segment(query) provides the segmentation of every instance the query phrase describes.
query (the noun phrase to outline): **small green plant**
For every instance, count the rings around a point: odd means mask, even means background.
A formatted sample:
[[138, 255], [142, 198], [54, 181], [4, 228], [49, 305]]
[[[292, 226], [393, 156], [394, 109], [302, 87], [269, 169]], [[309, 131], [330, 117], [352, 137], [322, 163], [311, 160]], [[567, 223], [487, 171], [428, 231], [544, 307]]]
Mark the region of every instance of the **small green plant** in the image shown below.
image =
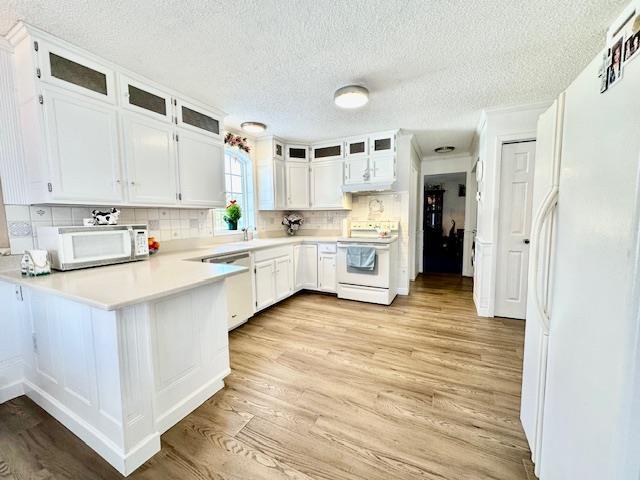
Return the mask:
[[226, 206], [225, 215], [223, 218], [228, 225], [230, 229], [236, 229], [238, 220], [242, 217], [242, 213], [241, 209], [236, 200], [231, 200], [229, 204]]

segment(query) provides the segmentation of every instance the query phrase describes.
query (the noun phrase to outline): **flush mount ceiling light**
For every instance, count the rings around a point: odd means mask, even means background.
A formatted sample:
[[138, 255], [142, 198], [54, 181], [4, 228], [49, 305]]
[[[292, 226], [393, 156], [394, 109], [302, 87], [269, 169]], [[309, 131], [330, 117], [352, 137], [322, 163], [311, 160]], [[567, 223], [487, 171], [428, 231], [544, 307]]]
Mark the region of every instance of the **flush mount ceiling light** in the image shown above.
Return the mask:
[[369, 92], [365, 87], [356, 85], [351, 85], [340, 88], [334, 93], [334, 101], [337, 106], [341, 108], [350, 109], [360, 108], [361, 107], [368, 103], [369, 97]]
[[451, 152], [455, 150], [455, 147], [453, 146], [441, 146], [439, 147], [434, 149], [434, 152], [441, 154], [443, 153], [447, 153]]
[[256, 134], [261, 133], [265, 131], [267, 127], [264, 123], [249, 121], [251, 122], [243, 122], [241, 125], [242, 130], [249, 133]]

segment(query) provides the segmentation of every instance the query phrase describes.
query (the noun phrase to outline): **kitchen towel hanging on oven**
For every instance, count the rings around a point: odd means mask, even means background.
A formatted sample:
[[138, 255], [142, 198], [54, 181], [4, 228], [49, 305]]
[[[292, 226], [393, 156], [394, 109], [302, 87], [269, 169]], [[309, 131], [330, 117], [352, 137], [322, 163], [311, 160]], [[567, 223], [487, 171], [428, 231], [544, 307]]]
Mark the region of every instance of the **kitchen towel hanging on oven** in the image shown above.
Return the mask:
[[347, 267], [368, 271], [373, 271], [375, 267], [376, 252], [374, 247], [351, 246], [347, 246], [347, 253], [346, 257]]

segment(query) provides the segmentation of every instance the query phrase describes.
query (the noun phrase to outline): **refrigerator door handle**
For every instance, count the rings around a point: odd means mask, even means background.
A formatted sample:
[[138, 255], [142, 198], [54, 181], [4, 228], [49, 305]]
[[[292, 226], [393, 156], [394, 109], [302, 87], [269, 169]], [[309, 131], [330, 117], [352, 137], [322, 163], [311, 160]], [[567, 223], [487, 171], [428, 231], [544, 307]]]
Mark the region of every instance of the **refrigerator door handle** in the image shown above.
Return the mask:
[[534, 246], [534, 257], [532, 279], [532, 285], [536, 307], [542, 320], [544, 333], [548, 335], [550, 326], [550, 319], [545, 305], [543, 304], [538, 287], [538, 263], [540, 259], [540, 236], [547, 219], [550, 217], [558, 203], [559, 189], [553, 188], [547, 195], [537, 216], [535, 224], [533, 229], [532, 242]]

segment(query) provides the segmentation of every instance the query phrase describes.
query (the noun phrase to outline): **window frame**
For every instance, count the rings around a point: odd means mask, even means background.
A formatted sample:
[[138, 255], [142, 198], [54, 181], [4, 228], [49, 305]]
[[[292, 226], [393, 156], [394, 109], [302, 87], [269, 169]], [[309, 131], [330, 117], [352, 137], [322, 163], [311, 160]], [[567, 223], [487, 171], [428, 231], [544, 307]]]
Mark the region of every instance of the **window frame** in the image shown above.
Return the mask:
[[[255, 228], [255, 215], [252, 162], [249, 154], [235, 147], [224, 147], [225, 163], [224, 161], [225, 190], [227, 184], [233, 185], [233, 182], [227, 182], [227, 177], [240, 177], [240, 181], [242, 186], [242, 193], [225, 191], [225, 203], [227, 204], [233, 199], [239, 200], [242, 210], [242, 216], [238, 223], [238, 230], [228, 230], [223, 219], [225, 208], [214, 209], [214, 235], [228, 235], [240, 233], [243, 228]], [[240, 175], [227, 171], [227, 157], [230, 157], [229, 167], [231, 167], [233, 160], [239, 160], [241, 171]]]

